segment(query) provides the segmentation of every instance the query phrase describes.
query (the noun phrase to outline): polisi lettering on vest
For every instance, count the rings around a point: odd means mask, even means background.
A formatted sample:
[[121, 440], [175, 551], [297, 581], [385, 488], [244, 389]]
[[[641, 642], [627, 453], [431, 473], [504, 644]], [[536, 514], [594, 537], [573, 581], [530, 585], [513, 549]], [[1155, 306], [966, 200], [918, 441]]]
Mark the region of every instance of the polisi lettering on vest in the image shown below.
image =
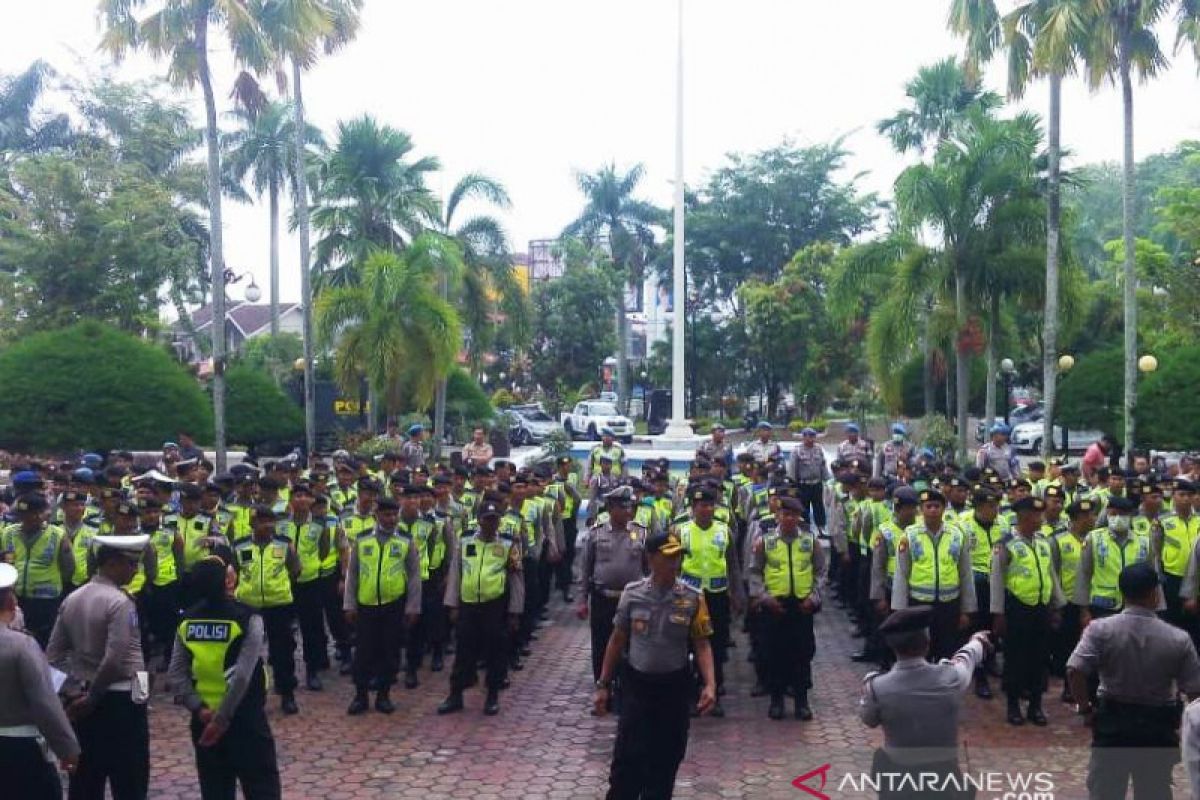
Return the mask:
[[224, 622], [189, 622], [186, 627], [185, 638], [194, 641], [203, 641], [222, 642], [229, 641], [231, 637], [231, 626]]

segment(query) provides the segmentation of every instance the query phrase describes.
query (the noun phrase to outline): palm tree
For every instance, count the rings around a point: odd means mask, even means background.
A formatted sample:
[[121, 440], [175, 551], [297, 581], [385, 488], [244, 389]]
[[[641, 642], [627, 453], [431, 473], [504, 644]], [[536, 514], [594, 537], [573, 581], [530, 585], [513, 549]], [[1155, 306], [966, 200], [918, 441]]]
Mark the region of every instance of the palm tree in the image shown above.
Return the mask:
[[439, 217], [438, 203], [424, 182], [427, 174], [438, 169], [438, 161], [432, 157], [410, 160], [414, 145], [407, 133], [379, 123], [367, 115], [350, 121], [339, 123], [336, 141], [317, 169], [316, 188], [312, 221], [319, 234], [315, 250], [314, 276], [319, 287], [354, 285], [359, 279], [359, 272], [367, 257], [380, 248], [397, 253]]
[[1045, 408], [1043, 438], [1043, 456], [1052, 445], [1058, 370], [1058, 342], [1060, 301], [1061, 219], [1061, 99], [1063, 78], [1075, 72], [1077, 58], [1088, 33], [1086, 0], [1028, 0], [1001, 18], [994, 0], [954, 0], [950, 14], [949, 28], [967, 39], [966, 55], [968, 73], [978, 74], [982, 65], [991, 60], [1002, 43], [1007, 51], [1009, 96], [1016, 98], [1022, 97], [1031, 79], [1045, 75], [1049, 84], [1049, 103], [1047, 141], [1045, 294], [1043, 348], [1043, 394]]
[[133, 10], [146, 4], [146, 0], [100, 0], [99, 9], [105, 28], [100, 46], [118, 60], [132, 49], [145, 49], [156, 58], [167, 57], [169, 61], [168, 78], [175, 84], [191, 88], [200, 82], [205, 108], [207, 155], [207, 187], [209, 198], [211, 275], [213, 292], [213, 389], [216, 471], [225, 470], [225, 393], [224, 388], [225, 328], [224, 258], [221, 204], [222, 182], [218, 118], [209, 59], [210, 28], [216, 25], [228, 40], [235, 64], [257, 70], [267, 69], [276, 61], [272, 48], [246, 4], [240, 0], [156, 0], [153, 11], [138, 19]]
[[[233, 112], [240, 123], [239, 129], [222, 136], [225, 155], [224, 166], [231, 179], [240, 185], [248, 179], [257, 196], [267, 193], [269, 206], [270, 242], [270, 279], [271, 335], [279, 333], [279, 194], [286, 184], [294, 186], [296, 172], [292, 152], [294, 122], [291, 107], [286, 103], [270, 102], [256, 113], [241, 108]], [[313, 149], [324, 145], [322, 134], [313, 126], [308, 126], [303, 137], [309, 162], [313, 159]]]
[[[947, 58], [935, 64], [920, 68], [916, 76], [906, 84], [906, 95], [911, 99], [911, 105], [877, 124], [878, 131], [889, 138], [898, 153], [906, 153], [914, 151], [922, 153], [941, 145], [970, 110], [990, 111], [1002, 105], [999, 96], [994, 93], [980, 90], [954, 58]], [[935, 352], [932, 343], [934, 334], [931, 328], [935, 302], [931, 295], [913, 309], [927, 324], [922, 338], [924, 410], [927, 415], [933, 413]], [[951, 383], [947, 381], [948, 408]]]
[[1122, 183], [1124, 262], [1123, 268], [1124, 294], [1124, 447], [1127, 454], [1135, 449], [1135, 417], [1137, 394], [1137, 326], [1135, 240], [1135, 190], [1133, 78], [1135, 72], [1143, 81], [1154, 77], [1167, 63], [1158, 41], [1155, 27], [1173, 5], [1173, 0], [1092, 0], [1089, 18], [1089, 34], [1085, 47], [1085, 57], [1089, 82], [1094, 89], [1106, 82], [1120, 82], [1123, 108], [1123, 166]]
[[456, 243], [433, 232], [419, 235], [402, 254], [378, 250], [363, 261], [357, 284], [330, 287], [320, 294], [316, 308], [316, 331], [323, 344], [336, 348], [336, 377], [345, 391], [357, 391], [360, 379], [365, 376], [373, 396], [391, 414], [408, 404], [427, 408], [439, 383], [455, 364], [461, 332], [456, 312], [439, 294], [435, 284], [443, 270], [461, 269], [461, 258]]
[[35, 152], [66, 144], [70, 138], [70, 123], [67, 115], [59, 114], [44, 118], [34, 112], [44, 92], [47, 81], [55, 74], [48, 64], [40, 60], [34, 62], [22, 73], [7, 77], [0, 77], [0, 153], [7, 155], [15, 151]]
[[665, 215], [662, 210], [645, 201], [633, 197], [644, 175], [644, 167], [640, 164], [623, 173], [610, 163], [594, 173], [578, 173], [577, 184], [586, 201], [582, 213], [564, 229], [563, 235], [581, 237], [594, 245], [606, 238], [613, 263], [620, 275], [616, 325], [618, 338], [617, 375], [619, 406], [625, 409], [629, 394], [628, 357], [628, 324], [624, 293], [630, 285], [640, 286], [649, 252], [654, 246], [656, 229], [661, 227]]

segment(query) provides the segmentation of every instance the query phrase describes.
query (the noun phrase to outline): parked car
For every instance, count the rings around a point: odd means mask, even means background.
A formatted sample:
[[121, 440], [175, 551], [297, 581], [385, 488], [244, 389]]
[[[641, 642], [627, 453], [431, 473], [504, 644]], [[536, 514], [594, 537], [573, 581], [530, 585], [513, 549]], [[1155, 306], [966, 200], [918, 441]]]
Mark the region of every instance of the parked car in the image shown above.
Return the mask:
[[[1042, 421], [1044, 414], [1044, 406], [1040, 403], [1017, 406], [1011, 410], [1009, 415], [1010, 425], [1015, 426], [1022, 423]], [[991, 425], [985, 420], [979, 420], [976, 427], [976, 440], [980, 443], [987, 441]]]
[[508, 426], [509, 441], [515, 446], [523, 446], [541, 444], [555, 431], [561, 430], [561, 424], [555, 420], [538, 404], [513, 406], [503, 411], [502, 415]]
[[620, 413], [612, 402], [597, 400], [580, 401], [571, 412], [562, 414], [561, 422], [568, 435], [573, 438], [584, 437], [593, 440], [599, 440], [601, 429], [610, 428], [614, 436], [624, 443], [631, 443], [635, 430], [633, 421]]
[[[1015, 425], [1010, 438], [1013, 448], [1019, 453], [1036, 453], [1041, 451], [1044, 433], [1044, 422], [1040, 419]], [[1073, 452], [1086, 450], [1089, 446], [1099, 440], [1103, 435], [1100, 431], [1080, 430], [1067, 428], [1068, 450]], [[1055, 425], [1053, 429], [1053, 441], [1050, 449], [1055, 450], [1061, 448], [1063, 434], [1061, 426]]]

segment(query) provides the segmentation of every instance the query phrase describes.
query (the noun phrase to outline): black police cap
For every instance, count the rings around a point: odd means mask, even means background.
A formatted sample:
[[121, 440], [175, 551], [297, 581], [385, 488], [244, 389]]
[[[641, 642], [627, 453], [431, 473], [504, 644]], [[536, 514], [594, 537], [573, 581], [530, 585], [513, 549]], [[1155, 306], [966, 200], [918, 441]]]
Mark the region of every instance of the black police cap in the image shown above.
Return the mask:
[[878, 631], [880, 635], [886, 636], [928, 629], [931, 623], [932, 612], [929, 607], [922, 606], [911, 608], [903, 609], [892, 612], [888, 617], [879, 627]]
[[1027, 496], [1013, 503], [1010, 509], [1017, 513], [1035, 511], [1044, 511], [1045, 507], [1044, 501], [1039, 498], [1031, 496]]
[[1154, 568], [1143, 561], [1123, 568], [1119, 575], [1118, 584], [1120, 591], [1124, 594], [1135, 596], [1140, 596], [1159, 584], [1158, 575]]

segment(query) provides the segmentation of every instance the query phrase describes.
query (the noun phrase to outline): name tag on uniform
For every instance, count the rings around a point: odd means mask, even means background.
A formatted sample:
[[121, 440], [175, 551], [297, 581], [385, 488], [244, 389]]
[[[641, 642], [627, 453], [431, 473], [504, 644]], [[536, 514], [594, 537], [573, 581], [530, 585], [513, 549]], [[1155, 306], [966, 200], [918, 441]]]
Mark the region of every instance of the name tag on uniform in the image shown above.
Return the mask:
[[370, 557], [375, 555], [375, 548], [373, 544], [365, 544], [362, 549], [363, 555]]
[[284, 545], [280, 544], [272, 547], [273, 554], [277, 557], [284, 557], [286, 554], [286, 549]]
[[690, 620], [686, 614], [676, 613], [672, 613], [669, 617], [669, 622], [676, 624], [689, 624]]
[[491, 545], [491, 551], [494, 556], [501, 557], [505, 556], [505, 550], [504, 545], [497, 543]]
[[400, 556], [400, 547], [398, 543], [393, 543], [390, 547], [389, 554], [392, 556]]

